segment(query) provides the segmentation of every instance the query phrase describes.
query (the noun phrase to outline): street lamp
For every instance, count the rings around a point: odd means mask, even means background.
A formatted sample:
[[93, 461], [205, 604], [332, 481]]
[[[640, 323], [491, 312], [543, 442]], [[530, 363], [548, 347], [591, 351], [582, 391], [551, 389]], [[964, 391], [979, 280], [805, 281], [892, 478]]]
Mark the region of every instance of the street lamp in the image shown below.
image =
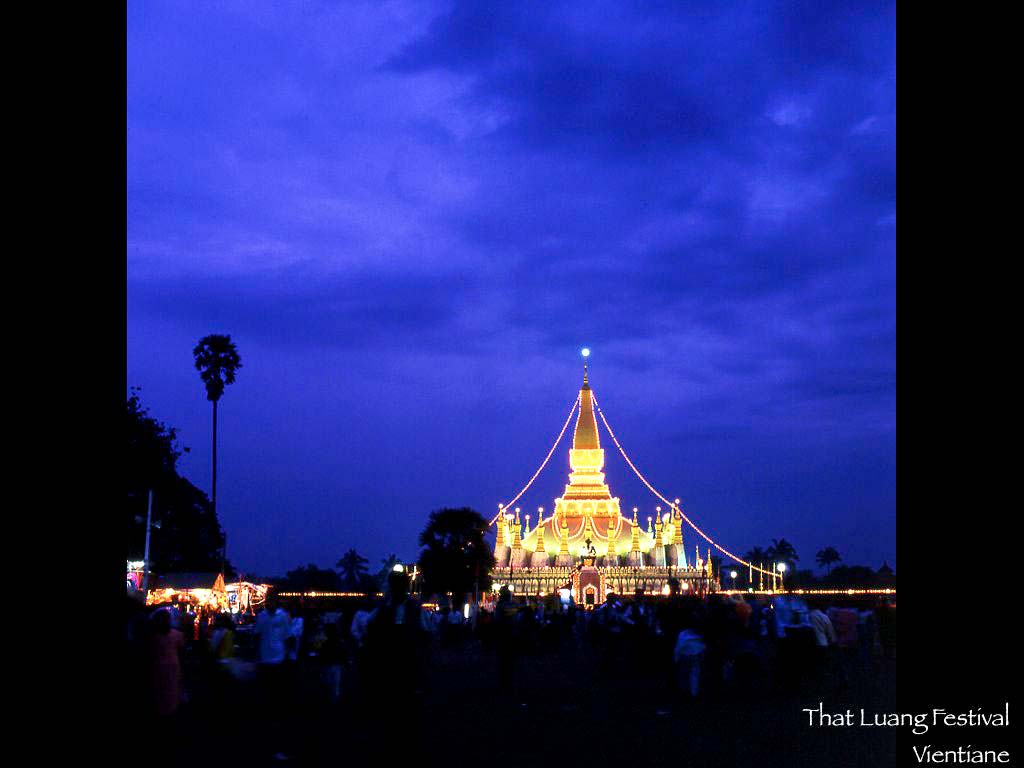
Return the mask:
[[733, 590], [735, 590], [736, 586], [737, 571], [732, 569], [729, 573], [733, 583]]
[[780, 588], [784, 589], [784, 573], [787, 568], [786, 562], [781, 562], [777, 564], [777, 569], [779, 573]]

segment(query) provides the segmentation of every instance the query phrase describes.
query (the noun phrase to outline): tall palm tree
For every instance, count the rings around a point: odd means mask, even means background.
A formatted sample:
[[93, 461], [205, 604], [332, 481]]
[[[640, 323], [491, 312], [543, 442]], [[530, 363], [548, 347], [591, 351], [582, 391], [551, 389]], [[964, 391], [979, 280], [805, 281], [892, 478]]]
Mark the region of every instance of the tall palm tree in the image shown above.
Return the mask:
[[830, 566], [842, 560], [841, 556], [835, 548], [828, 546], [818, 551], [816, 555], [816, 561], [818, 565], [826, 568], [827, 576], [830, 576]]
[[395, 553], [390, 553], [385, 558], [380, 559], [381, 568], [378, 572], [376, 578], [381, 589], [386, 588], [389, 575], [392, 571], [394, 567], [402, 562]]
[[342, 579], [349, 588], [357, 588], [360, 584], [367, 571], [368, 560], [357, 552], [354, 548], [350, 548], [341, 558], [337, 563], [336, 566], [341, 572]]
[[768, 549], [768, 554], [771, 560], [776, 563], [784, 562], [790, 570], [794, 569], [795, 562], [800, 560], [793, 545], [782, 537], [781, 539], [773, 539], [772, 544]]
[[[203, 337], [193, 349], [195, 367], [199, 372], [206, 389], [208, 400], [212, 402], [212, 466], [211, 501], [214, 514], [216, 516], [217, 493], [216, 489], [217, 471], [217, 406], [226, 386], [235, 382], [237, 370], [242, 367], [241, 358], [235, 345], [231, 340], [230, 335], [212, 334]], [[223, 555], [226, 559], [226, 536]]]
[[754, 547], [744, 555], [744, 559], [751, 563], [759, 565], [771, 559], [767, 551], [760, 547]]

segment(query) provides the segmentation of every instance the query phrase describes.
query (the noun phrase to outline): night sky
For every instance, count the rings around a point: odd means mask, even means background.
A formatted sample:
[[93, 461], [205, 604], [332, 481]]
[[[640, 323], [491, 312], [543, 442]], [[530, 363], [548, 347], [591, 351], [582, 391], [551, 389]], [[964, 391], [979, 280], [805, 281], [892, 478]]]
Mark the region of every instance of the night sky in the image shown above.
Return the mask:
[[[809, 568], [818, 549], [833, 544], [848, 563], [895, 564], [895, 7], [888, 3], [480, 3], [130, 3], [128, 9], [128, 380], [155, 416], [180, 429], [185, 476], [209, 489], [210, 407], [192, 362], [191, 347], [205, 333], [231, 333], [245, 364], [221, 402], [218, 501], [232, 562], [249, 572], [271, 576], [308, 562], [331, 567], [353, 545], [375, 564], [390, 551], [411, 559], [426, 515], [440, 506], [473, 506], [489, 518], [533, 473], [553, 441], [581, 384], [580, 346], [591, 346], [591, 383], [616, 433], [642, 471], [668, 496], [679, 496], [692, 519], [737, 553], [786, 536]], [[625, 508], [651, 515], [655, 503], [602, 433], [609, 484]], [[566, 442], [520, 506], [551, 508], [569, 472]]]

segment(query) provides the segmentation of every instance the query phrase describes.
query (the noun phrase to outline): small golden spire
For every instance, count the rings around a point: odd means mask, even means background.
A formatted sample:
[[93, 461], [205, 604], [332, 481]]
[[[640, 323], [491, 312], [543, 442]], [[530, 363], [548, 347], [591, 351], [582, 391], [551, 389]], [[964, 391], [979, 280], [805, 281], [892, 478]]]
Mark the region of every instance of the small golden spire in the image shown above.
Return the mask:
[[517, 550], [521, 548], [521, 525], [519, 515], [519, 508], [517, 507], [515, 511], [515, 516], [512, 528], [512, 548]]
[[631, 541], [630, 552], [640, 552], [639, 539], [639, 527], [637, 521], [637, 509], [634, 507], [631, 534]]
[[496, 546], [504, 546], [504, 530], [506, 523], [504, 515], [499, 512], [496, 529]]

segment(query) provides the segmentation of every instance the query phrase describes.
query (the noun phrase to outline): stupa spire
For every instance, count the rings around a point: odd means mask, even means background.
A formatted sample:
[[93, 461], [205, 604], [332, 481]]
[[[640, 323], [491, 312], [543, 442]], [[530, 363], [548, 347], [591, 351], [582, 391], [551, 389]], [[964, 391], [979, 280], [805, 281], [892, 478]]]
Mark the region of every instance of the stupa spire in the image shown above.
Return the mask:
[[591, 388], [585, 371], [583, 384], [580, 391], [580, 406], [573, 438], [573, 450], [589, 450], [600, 449], [600, 443], [598, 433]]

